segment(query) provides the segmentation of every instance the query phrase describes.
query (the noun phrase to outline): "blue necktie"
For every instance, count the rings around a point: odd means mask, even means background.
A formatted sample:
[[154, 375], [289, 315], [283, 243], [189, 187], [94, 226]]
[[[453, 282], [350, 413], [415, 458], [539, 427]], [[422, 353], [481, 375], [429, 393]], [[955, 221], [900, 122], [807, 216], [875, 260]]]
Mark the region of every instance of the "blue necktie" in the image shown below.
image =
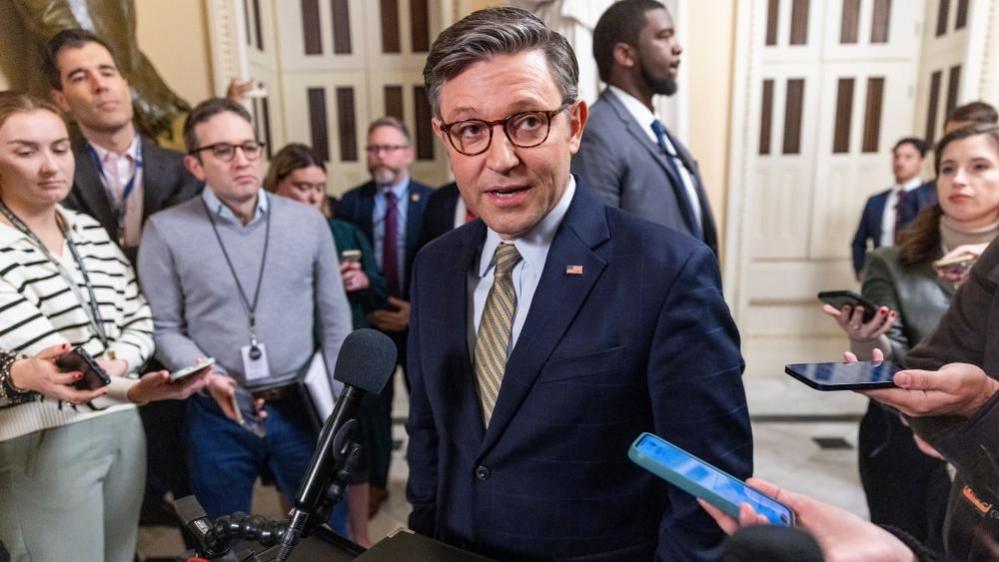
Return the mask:
[[662, 123], [657, 119], [652, 122], [651, 127], [657, 138], [657, 144], [664, 155], [666, 164], [678, 183], [676, 191], [681, 204], [684, 208], [682, 210], [687, 218], [693, 232], [696, 237], [702, 240], [704, 239], [700, 218], [696, 216], [692, 203], [689, 198], [687, 190], [683, 182], [683, 178], [676, 164], [676, 157], [670, 153], [667, 147], [666, 138], [666, 130]]

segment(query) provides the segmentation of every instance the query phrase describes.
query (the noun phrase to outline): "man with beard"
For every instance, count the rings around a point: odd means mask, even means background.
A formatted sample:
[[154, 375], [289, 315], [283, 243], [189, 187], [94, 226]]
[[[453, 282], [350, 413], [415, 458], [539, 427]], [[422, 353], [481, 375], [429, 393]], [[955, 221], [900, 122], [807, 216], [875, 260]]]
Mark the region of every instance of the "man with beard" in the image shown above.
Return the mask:
[[593, 51], [601, 79], [609, 85], [593, 106], [579, 150], [572, 159], [572, 172], [584, 178], [606, 204], [638, 215], [646, 219], [689, 234], [705, 243], [717, 254], [717, 235], [713, 217], [696, 162], [680, 141], [670, 134], [654, 113], [652, 99], [654, 94], [671, 95], [677, 91], [676, 78], [682, 48], [676, 40], [673, 21], [665, 6], [656, 0], [624, 0], [612, 5], [600, 18], [593, 32]]
[[[412, 263], [420, 244], [423, 213], [432, 188], [412, 180], [409, 168], [416, 156], [409, 131], [404, 123], [394, 117], [381, 117], [369, 125], [366, 150], [368, 167], [372, 180], [347, 192], [335, 208], [336, 217], [356, 224], [372, 243], [377, 261], [388, 283], [388, 309], [376, 311], [369, 316], [372, 326], [392, 337], [397, 346], [399, 365], [405, 365], [410, 309], [408, 286]], [[385, 421], [375, 431], [378, 443], [370, 473], [371, 495], [370, 514], [374, 514], [387, 495], [387, 481], [391, 450], [391, 409], [393, 385], [389, 384], [378, 399], [379, 418]]]

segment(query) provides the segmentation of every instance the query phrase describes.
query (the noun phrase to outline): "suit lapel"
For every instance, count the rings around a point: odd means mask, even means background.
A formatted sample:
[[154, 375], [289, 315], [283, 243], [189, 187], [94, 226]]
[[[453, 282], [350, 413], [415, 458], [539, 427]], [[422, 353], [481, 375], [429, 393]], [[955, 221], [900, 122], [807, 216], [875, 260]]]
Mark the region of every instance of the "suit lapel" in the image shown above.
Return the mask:
[[93, 153], [86, 140], [81, 137], [75, 142], [74, 153], [76, 161], [74, 180], [75, 186], [83, 211], [97, 219], [107, 230], [112, 240], [117, 240], [118, 235], [116, 219], [105, 189], [95, 165]]
[[421, 231], [422, 218], [426, 203], [427, 197], [422, 189], [422, 185], [410, 180], [406, 220], [406, 251], [405, 272], [410, 271], [411, 265], [416, 253], [419, 248]]
[[[458, 445], [470, 457], [476, 457], [482, 442], [484, 431], [478, 397], [475, 385], [475, 378], [468, 347], [468, 315], [470, 307], [470, 296], [468, 292], [468, 274], [478, 263], [477, 259], [486, 231], [484, 223], [480, 219], [468, 225], [461, 239], [461, 245], [455, 257], [432, 285], [435, 295], [430, 301], [437, 303], [453, 303], [436, 310], [442, 319], [440, 326], [445, 327], [439, 332], [440, 347], [448, 351], [448, 363], [445, 367], [445, 376], [441, 383], [442, 403], [447, 405], [442, 411], [445, 426]], [[464, 295], [464, 301], [459, 304], [455, 302], [455, 295]]]
[[874, 247], [880, 246], [883, 231], [882, 224], [884, 213], [890, 190], [875, 198], [871, 206], [871, 210], [870, 215], [866, 218], [869, 222], [869, 231], [875, 233], [874, 242]]
[[[660, 150], [659, 146], [651, 141], [631, 114], [619, 99], [612, 92], [606, 91], [601, 95], [612, 107], [631, 137], [641, 146], [666, 173], [669, 185], [672, 189], [682, 216], [691, 232], [695, 231], [694, 217], [689, 216], [688, 205], [684, 203], [686, 199], [682, 178], [678, 177], [673, 168], [666, 161], [667, 156]], [[677, 147], [675, 140], [667, 133], [672, 143]]]
[[683, 165], [688, 171], [693, 182], [700, 208], [703, 235], [705, 243], [717, 253], [717, 234], [710, 203], [707, 197], [696, 163], [686, 147], [667, 131], [667, 135], [676, 150], [677, 154]]
[[374, 199], [377, 195], [377, 188], [373, 182], [364, 185], [358, 199], [358, 224], [363, 232], [367, 235], [370, 240], [374, 243], [373, 223], [373, 217]]
[[[609, 231], [604, 213], [604, 206], [587, 194], [585, 185], [577, 184], [574, 199], [553, 240], [542, 275], [521, 333], [509, 357], [495, 408], [480, 452], [484, 454], [504, 432], [533, 386], [545, 363], [570, 325], [606, 266], [606, 261], [593, 250], [609, 238]], [[581, 265], [584, 275], [566, 275], [568, 265]]]
[[164, 168], [162, 160], [158, 156], [158, 149], [151, 140], [145, 137], [141, 137], [143, 171], [142, 176], [142, 186], [143, 208], [142, 224], [152, 214], [164, 207], [164, 198], [167, 191], [159, 182], [169, 172]]

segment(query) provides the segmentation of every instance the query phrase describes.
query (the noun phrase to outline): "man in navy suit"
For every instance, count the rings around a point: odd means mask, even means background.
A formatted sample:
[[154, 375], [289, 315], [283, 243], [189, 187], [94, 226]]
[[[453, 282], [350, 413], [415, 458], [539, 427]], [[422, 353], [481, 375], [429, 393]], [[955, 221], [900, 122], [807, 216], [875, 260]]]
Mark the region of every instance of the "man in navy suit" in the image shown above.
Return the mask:
[[[382, 117], [369, 125], [366, 150], [368, 167], [372, 180], [345, 193], [335, 208], [336, 217], [357, 225], [372, 243], [376, 259], [388, 283], [388, 309], [375, 311], [368, 316], [372, 326], [392, 337], [398, 347], [400, 365], [405, 365], [407, 335], [410, 317], [409, 279], [413, 261], [420, 244], [421, 228], [425, 206], [432, 189], [411, 179], [410, 168], [415, 156], [409, 131], [405, 124], [393, 117]], [[392, 384], [388, 384], [378, 400], [379, 415], [385, 421], [375, 430], [378, 434], [375, 466], [371, 467], [371, 514], [375, 513], [387, 494], [387, 482], [391, 453], [391, 405], [394, 392]]]
[[413, 310], [409, 344], [410, 405], [407, 497], [414, 508], [408, 524], [416, 531], [500, 560], [716, 560], [723, 534], [690, 496], [629, 462], [627, 448], [643, 431], [653, 432], [741, 479], [752, 473], [752, 440], [744, 392], [738, 333], [722, 295], [716, 257], [704, 243], [603, 204], [570, 169], [570, 156], [577, 150], [589, 110], [577, 97], [578, 67], [570, 44], [526, 10], [504, 7], [477, 11], [443, 32], [433, 45], [424, 70], [435, 132], [445, 146], [462, 197], [479, 218], [444, 235], [421, 249], [414, 266], [411, 290]]
[[579, 151], [572, 159], [572, 172], [584, 179], [606, 204], [691, 235], [703, 241], [717, 254], [717, 232], [712, 212], [696, 162], [683, 144], [669, 132], [654, 113], [652, 102], [654, 94], [672, 96], [677, 90], [676, 80], [682, 48], [676, 39], [673, 21], [665, 6], [656, 0], [624, 0], [610, 6], [598, 21], [593, 33], [593, 52], [600, 76], [608, 85], [594, 105]]
[[453, 229], [458, 227], [475, 218], [474, 213], [468, 210], [467, 206], [461, 198], [460, 193], [455, 182], [451, 182], [436, 189], [429, 197], [425, 208], [421, 237], [421, 247], [426, 244]]
[[923, 208], [936, 203], [936, 187], [934, 181], [923, 183], [919, 175], [928, 147], [927, 141], [912, 137], [907, 137], [898, 141], [893, 149], [892, 167], [895, 180], [895, 185], [884, 191], [870, 197], [865, 205], [861, 220], [852, 243], [853, 264], [856, 275], [860, 279], [870, 245], [876, 248], [886, 245], [893, 245], [901, 229], [910, 224]]

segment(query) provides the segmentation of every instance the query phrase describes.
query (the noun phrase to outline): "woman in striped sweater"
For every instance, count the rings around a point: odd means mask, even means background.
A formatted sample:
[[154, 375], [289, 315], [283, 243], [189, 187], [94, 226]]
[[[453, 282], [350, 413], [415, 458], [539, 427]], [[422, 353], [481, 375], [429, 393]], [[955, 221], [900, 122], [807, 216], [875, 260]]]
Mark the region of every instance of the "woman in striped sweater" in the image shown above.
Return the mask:
[[[170, 383], [168, 372], [157, 372], [137, 380], [136, 375], [153, 352], [153, 320], [129, 262], [95, 219], [58, 206], [72, 188], [74, 162], [66, 127], [56, 109], [48, 103], [22, 94], [0, 91], [0, 349], [10, 353], [0, 361], [0, 539], [14, 559], [131, 561], [134, 555], [138, 516], [145, 476], [145, 436], [134, 404], [169, 398], [182, 399], [204, 386], [207, 371], [177, 383]], [[54, 358], [76, 346], [84, 348], [111, 376], [112, 384], [92, 392], [73, 388], [80, 373], [59, 373]]]

